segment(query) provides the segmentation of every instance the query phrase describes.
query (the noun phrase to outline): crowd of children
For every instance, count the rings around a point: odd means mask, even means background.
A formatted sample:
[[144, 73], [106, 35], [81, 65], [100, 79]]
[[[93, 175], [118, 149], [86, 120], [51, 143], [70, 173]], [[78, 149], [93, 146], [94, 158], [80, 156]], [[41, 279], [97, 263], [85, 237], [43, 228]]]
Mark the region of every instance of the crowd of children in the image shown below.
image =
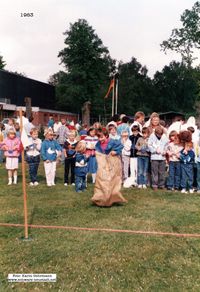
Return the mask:
[[[66, 124], [66, 120], [62, 119], [60, 124], [55, 125], [51, 119], [48, 126], [44, 132], [44, 140], [38, 139], [38, 129], [34, 127], [30, 129], [28, 134], [30, 143], [25, 149], [27, 163], [29, 168], [30, 186], [37, 186], [39, 182], [37, 176], [40, 159], [43, 160], [47, 187], [55, 186], [56, 169], [57, 161], [59, 156], [64, 165], [64, 186], [75, 185], [76, 192], [81, 192], [85, 190], [87, 186], [87, 178], [90, 173], [92, 177], [92, 183], [95, 183], [98, 166], [96, 156], [96, 152], [103, 153], [107, 155], [120, 155], [121, 163], [122, 182], [125, 187], [131, 187], [146, 188], [150, 185], [154, 190], [167, 188], [168, 190], [175, 191], [179, 190], [183, 193], [193, 193], [195, 188], [200, 194], [200, 149], [199, 138], [194, 141], [193, 138], [194, 128], [190, 127], [183, 130], [179, 129], [170, 131], [166, 129], [160, 120], [158, 114], [153, 113], [147, 123], [144, 122], [145, 116], [143, 112], [136, 112], [133, 123], [129, 125], [129, 120], [127, 116], [123, 115], [120, 121], [114, 119], [103, 128], [98, 122], [88, 128], [86, 124], [78, 131], [74, 128], [70, 129]], [[17, 172], [21, 146], [19, 131], [19, 124], [15, 124], [13, 119], [10, 119], [8, 125], [0, 125], [0, 158], [2, 163], [3, 153], [6, 159], [6, 168], [8, 172], [8, 185], [17, 184]], [[103, 136], [107, 138], [102, 139]]]

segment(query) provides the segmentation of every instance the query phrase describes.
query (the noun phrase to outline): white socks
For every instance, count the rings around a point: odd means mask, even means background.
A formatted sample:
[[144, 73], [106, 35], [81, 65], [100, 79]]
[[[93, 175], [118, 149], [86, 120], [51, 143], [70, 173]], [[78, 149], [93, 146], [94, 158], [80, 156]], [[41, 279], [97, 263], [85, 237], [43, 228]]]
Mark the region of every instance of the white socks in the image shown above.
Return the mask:
[[17, 184], [17, 175], [14, 175], [14, 179], [13, 183], [16, 184]]
[[92, 174], [92, 182], [95, 183], [96, 177], [96, 173], [94, 174]]
[[[13, 184], [17, 184], [17, 175], [15, 175], [13, 176], [14, 180], [13, 178]], [[12, 183], [12, 177], [9, 177], [8, 180], [8, 185], [11, 185]]]
[[8, 185], [11, 185], [12, 183], [12, 177], [9, 177], [8, 180]]

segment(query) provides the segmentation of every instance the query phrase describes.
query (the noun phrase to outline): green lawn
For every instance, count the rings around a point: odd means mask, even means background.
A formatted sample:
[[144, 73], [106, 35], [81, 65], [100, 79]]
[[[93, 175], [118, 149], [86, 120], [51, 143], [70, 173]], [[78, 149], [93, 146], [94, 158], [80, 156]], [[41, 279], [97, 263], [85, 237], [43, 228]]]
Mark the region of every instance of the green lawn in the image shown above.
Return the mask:
[[[25, 229], [12, 227], [0, 227], [0, 291], [121, 291], [200, 291], [200, 239], [137, 235], [88, 231], [78, 231], [35, 229], [29, 229], [30, 241], [21, 241]], [[75, 193], [73, 187], [63, 187], [63, 167], [59, 166], [57, 176], [57, 186], [50, 188], [46, 187], [42, 167], [40, 171], [40, 184], [37, 188], [27, 186], [28, 202], [29, 224], [55, 225], [123, 229], [187, 233], [200, 233], [200, 197], [196, 194], [186, 194], [158, 191], [133, 189], [129, 190], [123, 190], [123, 194], [128, 200], [128, 204], [121, 206], [114, 206], [110, 208], [99, 208], [92, 205], [90, 199], [94, 189], [90, 183], [88, 189], [85, 193], [79, 194]], [[1, 165], [0, 170], [0, 223], [23, 223], [23, 201], [21, 177], [17, 186], [7, 186], [6, 172]], [[7, 283], [7, 273], [57, 273], [57, 283]]]

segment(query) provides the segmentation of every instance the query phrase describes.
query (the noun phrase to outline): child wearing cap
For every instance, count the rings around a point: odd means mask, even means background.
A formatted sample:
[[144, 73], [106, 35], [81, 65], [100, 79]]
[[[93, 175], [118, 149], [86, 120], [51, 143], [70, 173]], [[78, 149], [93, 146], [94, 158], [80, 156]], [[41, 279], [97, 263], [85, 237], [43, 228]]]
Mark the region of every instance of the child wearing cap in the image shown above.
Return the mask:
[[20, 140], [17, 136], [16, 138], [16, 132], [14, 128], [10, 128], [7, 133], [7, 136], [3, 141], [1, 148], [4, 152], [4, 154], [6, 157], [6, 168], [8, 171], [8, 185], [11, 185], [12, 183], [12, 177], [13, 179], [13, 183], [16, 184], [17, 184], [17, 176], [18, 162], [18, 158], [20, 154]]
[[118, 135], [117, 130], [117, 126], [116, 122], [112, 121], [108, 123], [107, 126], [109, 134], [109, 138], [115, 140], [120, 140], [120, 135]]
[[46, 129], [45, 134], [44, 132], [45, 139], [42, 143], [41, 148], [41, 156], [44, 162], [44, 166], [46, 179], [47, 186], [54, 186], [55, 184], [56, 165], [56, 161], [57, 157], [61, 154], [62, 148], [58, 143], [57, 141], [53, 139], [54, 135], [53, 131], [50, 127], [50, 129]]

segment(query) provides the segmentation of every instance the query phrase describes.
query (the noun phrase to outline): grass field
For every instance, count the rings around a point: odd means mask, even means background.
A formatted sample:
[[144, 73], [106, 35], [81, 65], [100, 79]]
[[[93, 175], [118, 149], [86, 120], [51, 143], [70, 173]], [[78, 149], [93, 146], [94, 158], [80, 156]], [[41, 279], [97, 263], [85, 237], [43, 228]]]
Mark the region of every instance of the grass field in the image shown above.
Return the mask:
[[[200, 291], [200, 239], [190, 238], [179, 238], [167, 236], [150, 236], [114, 233], [86, 231], [49, 230], [45, 229], [29, 229], [29, 234], [32, 240], [26, 241], [21, 240], [24, 234], [23, 228], [7, 227], [0, 227], [0, 291], [129, 291]], [[60, 165], [57, 176], [57, 186], [50, 188], [46, 187], [44, 177], [39, 177], [41, 182], [38, 187], [27, 187], [28, 201], [29, 224], [56, 225], [107, 228], [155, 231], [186, 233], [200, 233], [200, 196], [196, 194], [184, 194], [159, 191], [131, 189], [123, 190], [123, 194], [128, 200], [128, 204], [121, 206], [114, 206], [110, 208], [99, 208], [92, 205], [90, 199], [93, 192], [93, 187], [90, 183], [85, 193], [79, 194], [75, 193], [73, 187], [63, 187], [63, 169]], [[0, 170], [0, 223], [23, 223], [23, 202], [21, 177], [17, 186], [7, 186], [6, 170], [1, 165]], [[7, 283], [8, 273], [57, 273], [57, 283]], [[42, 174], [42, 167], [39, 172]]]

